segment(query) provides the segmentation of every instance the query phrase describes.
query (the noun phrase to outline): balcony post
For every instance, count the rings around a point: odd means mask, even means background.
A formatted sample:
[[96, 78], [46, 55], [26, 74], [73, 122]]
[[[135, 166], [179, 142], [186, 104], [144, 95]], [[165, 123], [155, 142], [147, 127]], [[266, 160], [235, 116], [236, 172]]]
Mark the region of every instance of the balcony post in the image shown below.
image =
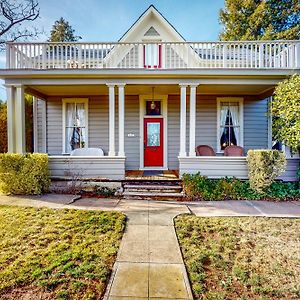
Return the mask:
[[118, 84], [118, 102], [119, 122], [119, 149], [118, 156], [125, 156], [125, 151], [124, 136], [125, 116], [125, 97], [124, 90], [125, 84]]
[[109, 89], [109, 150], [108, 155], [111, 156], [115, 156], [115, 85], [113, 84], [107, 84], [107, 85]]
[[182, 157], [186, 157], [186, 90], [187, 84], [180, 84], [180, 149], [179, 156]]
[[259, 45], [259, 54], [258, 52], [259, 58], [259, 68], [263, 68], [264, 66], [264, 46], [261, 42]]
[[196, 156], [195, 147], [195, 143], [196, 123], [196, 92], [197, 84], [193, 84], [195, 85], [190, 85], [190, 118], [189, 139], [190, 137], [189, 144], [189, 156], [193, 157]]
[[295, 62], [295, 67], [296, 69], [300, 69], [300, 42], [297, 42], [295, 46], [295, 55], [296, 57]]

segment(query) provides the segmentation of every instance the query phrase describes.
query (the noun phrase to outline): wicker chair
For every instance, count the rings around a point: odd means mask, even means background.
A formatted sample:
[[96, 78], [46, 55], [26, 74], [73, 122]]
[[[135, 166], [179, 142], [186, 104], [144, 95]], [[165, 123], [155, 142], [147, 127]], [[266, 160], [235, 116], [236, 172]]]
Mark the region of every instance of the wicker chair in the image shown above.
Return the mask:
[[224, 156], [244, 156], [244, 151], [243, 147], [232, 145], [231, 146], [227, 146], [224, 150]]
[[216, 156], [216, 154], [212, 147], [211, 147], [207, 145], [198, 145], [196, 148], [196, 152], [197, 156]]

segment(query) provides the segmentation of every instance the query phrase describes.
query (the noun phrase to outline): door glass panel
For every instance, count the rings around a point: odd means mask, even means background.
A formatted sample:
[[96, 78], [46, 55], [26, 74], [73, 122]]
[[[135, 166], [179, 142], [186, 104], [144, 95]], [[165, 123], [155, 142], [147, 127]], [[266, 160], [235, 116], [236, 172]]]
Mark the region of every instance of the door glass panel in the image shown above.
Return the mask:
[[151, 123], [147, 123], [147, 146], [156, 146], [156, 147], [160, 146], [160, 123], [157, 123], [153, 122]]

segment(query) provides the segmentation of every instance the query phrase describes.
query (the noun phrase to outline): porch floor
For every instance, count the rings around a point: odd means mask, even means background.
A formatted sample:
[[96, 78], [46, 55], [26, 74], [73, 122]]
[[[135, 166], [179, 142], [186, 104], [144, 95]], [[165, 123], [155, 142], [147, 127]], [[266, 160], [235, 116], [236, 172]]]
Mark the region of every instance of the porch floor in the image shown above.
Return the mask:
[[179, 178], [179, 171], [177, 170], [129, 170], [125, 172], [125, 180], [151, 180], [149, 181], [161, 180], [165, 181], [172, 180], [178, 180]]

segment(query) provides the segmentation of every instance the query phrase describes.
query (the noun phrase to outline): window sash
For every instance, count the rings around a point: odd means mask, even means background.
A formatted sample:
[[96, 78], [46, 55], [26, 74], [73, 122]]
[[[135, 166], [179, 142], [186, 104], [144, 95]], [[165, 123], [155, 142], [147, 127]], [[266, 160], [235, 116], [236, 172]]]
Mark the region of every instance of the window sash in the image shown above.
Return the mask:
[[69, 153], [73, 150], [79, 148], [84, 148], [88, 147], [88, 99], [63, 99], [63, 149], [63, 153]]
[[161, 45], [157, 44], [146, 44], [148, 45], [144, 45], [144, 67], [147, 68], [161, 68]]
[[218, 119], [217, 136], [217, 151], [219, 152], [224, 150], [224, 141], [226, 141], [226, 145], [235, 144], [243, 147], [243, 98], [235, 97], [230, 98], [217, 98], [217, 105], [218, 111], [217, 115]]

